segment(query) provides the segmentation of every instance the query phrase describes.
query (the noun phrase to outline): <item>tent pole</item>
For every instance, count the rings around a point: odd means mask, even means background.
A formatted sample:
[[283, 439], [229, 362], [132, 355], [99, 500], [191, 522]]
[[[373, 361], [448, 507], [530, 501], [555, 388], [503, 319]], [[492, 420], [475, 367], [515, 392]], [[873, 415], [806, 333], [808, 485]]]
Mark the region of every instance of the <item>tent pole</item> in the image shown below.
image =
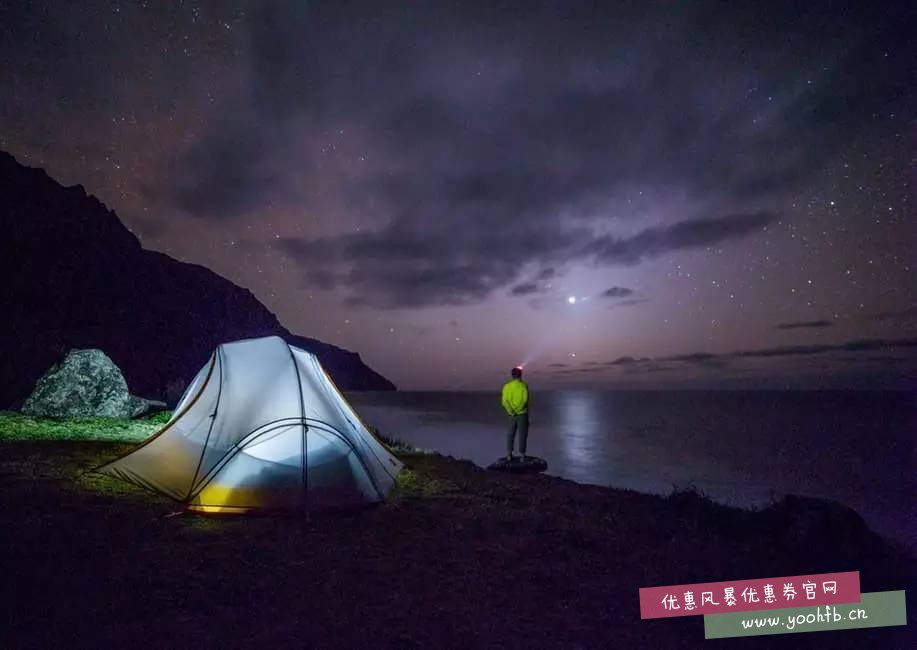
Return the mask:
[[303, 431], [302, 436], [301, 458], [304, 492], [306, 517], [308, 522], [310, 516], [309, 503], [308, 476], [308, 457], [307, 442], [308, 428], [306, 420], [301, 378], [296, 358], [291, 347], [285, 342], [288, 348], [297, 380], [298, 391], [301, 413], [301, 422]]
[[218, 412], [222, 393], [223, 377], [222, 345], [218, 345], [214, 356], [219, 369], [219, 382], [216, 402], [213, 413], [210, 416], [210, 421], [207, 434], [202, 448], [200, 457], [187, 494], [184, 501], [186, 505], [190, 502], [207, 449]]

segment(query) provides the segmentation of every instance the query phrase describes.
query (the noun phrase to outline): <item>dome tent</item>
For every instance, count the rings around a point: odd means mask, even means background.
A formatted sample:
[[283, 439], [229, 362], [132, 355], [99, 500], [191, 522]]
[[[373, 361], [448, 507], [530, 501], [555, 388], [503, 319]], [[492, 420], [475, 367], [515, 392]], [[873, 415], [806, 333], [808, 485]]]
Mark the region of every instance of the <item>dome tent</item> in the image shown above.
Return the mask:
[[287, 344], [282, 338], [274, 336], [221, 344], [187, 388], [168, 423], [163, 428], [126, 455], [99, 468], [101, 472], [169, 496], [194, 511], [231, 513], [365, 503], [384, 501], [403, 465], [374, 437], [351, 408], [313, 354]]

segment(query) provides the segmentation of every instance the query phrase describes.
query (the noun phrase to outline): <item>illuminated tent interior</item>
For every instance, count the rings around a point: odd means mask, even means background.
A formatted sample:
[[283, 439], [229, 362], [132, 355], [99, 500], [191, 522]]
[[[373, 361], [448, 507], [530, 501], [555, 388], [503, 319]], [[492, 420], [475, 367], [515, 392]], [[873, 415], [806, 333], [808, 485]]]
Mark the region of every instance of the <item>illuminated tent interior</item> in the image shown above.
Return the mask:
[[289, 345], [280, 337], [268, 337], [221, 344], [187, 388], [167, 425], [128, 454], [98, 469], [102, 472], [163, 494], [185, 504], [188, 509], [201, 512], [241, 513], [253, 511], [302, 509], [384, 501], [403, 465], [375, 438], [346, 401], [313, 354]]

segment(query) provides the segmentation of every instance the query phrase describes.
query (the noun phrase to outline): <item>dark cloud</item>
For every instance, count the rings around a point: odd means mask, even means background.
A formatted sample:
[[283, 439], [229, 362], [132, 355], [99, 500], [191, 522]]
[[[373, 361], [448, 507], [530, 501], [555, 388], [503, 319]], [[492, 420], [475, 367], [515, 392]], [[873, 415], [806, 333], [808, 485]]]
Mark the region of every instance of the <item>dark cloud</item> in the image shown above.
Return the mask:
[[593, 237], [584, 228], [562, 228], [556, 220], [545, 223], [541, 229], [532, 228], [518, 232], [513, 224], [495, 220], [492, 227], [460, 233], [440, 230], [410, 215], [398, 220], [382, 230], [370, 233], [353, 233], [334, 238], [311, 240], [284, 238], [278, 243], [304, 270], [306, 282], [325, 289], [343, 289], [349, 293], [348, 302], [353, 305], [386, 308], [420, 307], [434, 305], [464, 305], [484, 300], [494, 291], [515, 281], [521, 267], [540, 259], [586, 259], [598, 264], [635, 264], [642, 259], [685, 248], [693, 248], [737, 238], [759, 229], [776, 218], [771, 214], [755, 213], [679, 222], [671, 226], [645, 229], [628, 238]]
[[645, 368], [645, 372], [651, 373], [660, 372], [679, 370], [679, 368], [674, 366], [650, 366]]
[[597, 367], [586, 367], [582, 368], [571, 368], [556, 370], [552, 371], [554, 375], [568, 375], [591, 374], [605, 371], [607, 368]]
[[607, 362], [603, 365], [609, 366], [626, 365], [630, 365], [638, 362], [638, 360], [632, 357], [628, 356], [623, 356], [611, 361]]
[[[543, 259], [586, 259], [598, 264], [634, 264], [642, 259], [681, 249], [717, 243], [748, 234], [774, 219], [773, 215], [761, 213], [680, 222], [668, 227], [645, 229], [628, 238], [594, 237], [582, 228], [563, 228], [556, 220], [520, 232], [513, 224], [494, 219], [493, 227], [461, 232], [440, 230], [426, 221], [407, 216], [376, 232], [347, 234], [334, 238], [310, 240], [291, 238], [280, 239], [278, 243], [304, 270], [306, 281], [326, 289], [342, 289], [349, 292], [349, 304], [385, 308], [420, 307], [434, 305], [462, 305], [482, 301], [494, 291], [515, 281], [524, 265]], [[524, 287], [522, 295], [533, 292]]]
[[[677, 8], [605, 6], [579, 2], [524, 11], [481, 4], [384, 9], [372, 3], [361, 5], [359, 22], [348, 5], [269, 2], [254, 7], [250, 27], [251, 88], [245, 109], [252, 119], [213, 123], [180, 159], [168, 182], [174, 203], [194, 215], [230, 216], [262, 205], [270, 189], [294, 193], [302, 183], [321, 182], [321, 168], [305, 150], [284, 146], [287, 132], [305, 126], [319, 130], [351, 123], [363, 124], [365, 146], [376, 158], [392, 162], [334, 180], [335, 190], [361, 208], [373, 203], [390, 224], [374, 234], [344, 235], [294, 248], [309, 280], [349, 291], [349, 302], [386, 308], [473, 303], [519, 280], [517, 270], [528, 264], [563, 264], [580, 258], [599, 264], [633, 264], [674, 251], [728, 243], [760, 230], [776, 218], [759, 200], [795, 190], [817, 173], [823, 163], [877, 107], [898, 99], [903, 88], [875, 74], [875, 37], [904, 35], [892, 12], [864, 33], [834, 22], [832, 38], [820, 37], [826, 26], [819, 14], [785, 6], [770, 12], [743, 3], [741, 11], [705, 2]], [[711, 207], [713, 218], [698, 218], [689, 212], [631, 236], [609, 234], [609, 224], [639, 218], [674, 195]], [[653, 188], [636, 208], [626, 200], [637, 186]], [[826, 69], [820, 62], [831, 54], [837, 65]], [[798, 37], [786, 41], [786, 23]], [[704, 48], [686, 48], [703, 37]], [[504, 38], [509, 23], [514, 38]]]
[[632, 306], [650, 301], [646, 298], [634, 298], [632, 299], [624, 300], [616, 302], [610, 305], [609, 308], [615, 308], [625, 306]]
[[[340, 329], [351, 305], [389, 309], [475, 304], [489, 299], [485, 316], [461, 324], [484, 350], [505, 349], [504, 332], [492, 325], [532, 306], [544, 358], [564, 358], [568, 348], [602, 350], [627, 339], [634, 349], [651, 348], [662, 334], [650, 325], [692, 311], [667, 337], [666, 351], [685, 341], [707, 341], [709, 318], [733, 323], [739, 352], [709, 356], [702, 352], [669, 361], [623, 358], [602, 367], [639, 372], [648, 367], [742, 371], [742, 359], [813, 360], [897, 356], [873, 342], [837, 342], [854, 325], [859, 336], [913, 335], [917, 310], [909, 274], [908, 130], [913, 114], [913, 9], [910, 3], [749, 2], [634, 3], [558, 2], [323, 2], [227, 0], [217, 3], [0, 2], [0, 145], [107, 199], [163, 252], [222, 271], [270, 302], [290, 328], [345, 343], [421, 386], [429, 355], [442, 353], [441, 345], [396, 356], [387, 321], [410, 335], [406, 322], [444, 322], [455, 315], [369, 314]], [[803, 314], [807, 302], [852, 316], [819, 333], [820, 344], [753, 349], [759, 312]], [[652, 320], [625, 318], [616, 337], [604, 336], [608, 310], [567, 305], [546, 292], [554, 283], [568, 295], [596, 296], [613, 283], [653, 287]], [[610, 310], [647, 301], [640, 291], [597, 302]], [[479, 372], [475, 355], [455, 359], [455, 376]], [[710, 279], [726, 279], [739, 301], [704, 287]], [[819, 329], [811, 323], [778, 323], [776, 327], [802, 333]], [[634, 266], [619, 275], [604, 274], [606, 267]], [[801, 277], [819, 279], [818, 287], [798, 285]]]
[[600, 296], [604, 298], [621, 298], [633, 295], [634, 291], [628, 288], [616, 286], [612, 286], [601, 293]]
[[718, 358], [719, 355], [708, 353], [699, 352], [687, 354], [663, 357], [658, 357], [657, 360], [668, 361], [679, 361], [691, 363], [706, 363], [714, 359]]
[[547, 366], [550, 368], [564, 368], [568, 367], [568, 364], [562, 363], [552, 363]]
[[463, 305], [482, 301], [496, 290], [511, 284], [519, 278], [520, 269], [533, 260], [558, 257], [584, 237], [583, 232], [561, 230], [556, 223], [552, 229], [530, 229], [515, 233], [506, 228], [505, 236], [494, 237], [494, 230], [468, 229], [458, 233], [442, 229], [430, 222], [411, 224], [408, 219], [396, 221], [381, 231], [349, 234], [334, 238], [313, 240], [281, 238], [277, 244], [303, 268], [305, 280], [326, 289], [341, 288], [349, 293], [348, 302], [353, 305], [386, 308], [420, 307], [434, 305]]
[[808, 359], [824, 355], [824, 360], [846, 364], [887, 362], [898, 364], [909, 362], [907, 358], [887, 355], [858, 355], [852, 358], [848, 353], [878, 350], [891, 351], [904, 351], [917, 347], [917, 338], [877, 339], [856, 340], [834, 345], [814, 345], [784, 346], [717, 354], [705, 352], [699, 352], [668, 356], [635, 358], [627, 356], [620, 357], [612, 361], [602, 363], [600, 367], [596, 367], [593, 362], [586, 362], [582, 368], [566, 368], [566, 364], [557, 364], [557, 367], [565, 367], [561, 374], [570, 375], [595, 372], [600, 369], [609, 370], [617, 366], [624, 374], [631, 375], [679, 370], [689, 367], [718, 372], [727, 371], [731, 373], [748, 370], [734, 366], [737, 360], [743, 358], [775, 358], [784, 357]]
[[914, 363], [915, 359], [887, 354], [883, 355], [862, 355], [850, 356], [850, 354], [878, 350], [889, 352], [902, 352], [917, 348], [917, 338], [897, 339], [870, 339], [850, 341], [834, 345], [807, 345], [774, 347], [717, 354], [701, 352], [660, 357], [621, 357], [598, 365], [594, 362], [585, 362], [582, 367], [572, 368], [564, 364], [551, 364], [549, 368], [558, 368], [551, 373], [562, 378], [586, 375], [618, 368], [618, 372], [626, 376], [634, 376], [691, 369], [699, 369], [716, 373], [710, 377], [716, 381], [722, 381], [730, 376], [721, 374], [726, 369], [732, 374], [746, 372], [754, 369], [734, 365], [742, 358], [773, 358], [788, 357], [810, 365], [818, 360], [817, 368], [824, 368], [826, 362], [852, 366], [865, 363], [872, 367], [882, 364], [893, 364], [899, 366]]
[[864, 356], [856, 355], [858, 356], [839, 356], [833, 359], [834, 362], [846, 364], [859, 364], [865, 362], [869, 363], [896, 364], [911, 362], [911, 359], [899, 356], [880, 355]]
[[685, 366], [660, 365], [654, 362], [648, 362], [628, 366], [620, 369], [620, 374], [629, 376], [633, 376], [650, 373], [666, 372], [683, 370]]
[[724, 368], [730, 364], [731, 358], [729, 355], [720, 355], [701, 352], [694, 353], [662, 357], [657, 358], [658, 361], [672, 362], [672, 361], [685, 363], [700, 368], [718, 370]]
[[547, 280], [554, 278], [556, 275], [556, 270], [552, 267], [547, 267], [542, 269], [535, 275], [531, 281], [522, 283], [512, 288], [510, 294], [514, 296], [522, 296], [547, 293], [550, 286], [541, 283]]
[[862, 339], [849, 341], [838, 344], [819, 344], [788, 346], [782, 346], [771, 348], [734, 352], [727, 356], [742, 357], [779, 357], [820, 354], [830, 352], [850, 352], [876, 350], [885, 350], [885, 351], [917, 347], [917, 338], [904, 338], [900, 339]]
[[797, 329], [816, 328], [814, 329], [830, 327], [834, 324], [827, 320], [816, 320], [814, 321], [806, 321], [783, 323], [778, 324], [774, 327], [778, 329]]
[[880, 322], [887, 321], [905, 321], [917, 318], [917, 305], [913, 306], [910, 306], [903, 309], [886, 311], [873, 313], [866, 316], [867, 319]]
[[[166, 185], [167, 192], [164, 198], [178, 208], [193, 216], [221, 220], [232, 219], [266, 206], [269, 200], [276, 200], [284, 188], [285, 179], [279, 171], [271, 171], [268, 156], [276, 155], [278, 143], [265, 141], [269, 137], [273, 142], [274, 136], [252, 126], [241, 126], [235, 121], [227, 123], [220, 119], [220, 125], [184, 151], [169, 166]], [[144, 189], [148, 194], [155, 195], [158, 189], [148, 186]]]
[[322, 38], [313, 21], [322, 19], [318, 13], [304, 5], [297, 7], [279, 0], [263, 0], [250, 6], [248, 42], [250, 46], [252, 68], [251, 85], [253, 102], [264, 115], [279, 119], [292, 114], [319, 109], [320, 105], [315, 103], [320, 95], [313, 91], [329, 81], [330, 74], [324, 74], [316, 59], [314, 49]]
[[[900, 339], [867, 339], [853, 340], [837, 344], [815, 344], [773, 347], [716, 354], [705, 352], [697, 352], [678, 355], [648, 358], [646, 357], [636, 360], [631, 357], [621, 357], [605, 364], [612, 365], [651, 364], [657, 362], [676, 362], [712, 368], [721, 368], [738, 359], [747, 358], [805, 357], [833, 353], [847, 353], [880, 350], [888, 352], [909, 350], [911, 348], [917, 348], [917, 338], [902, 338]], [[865, 356], [861, 359], [871, 359]]]
[[532, 283], [523, 283], [513, 287], [510, 292], [513, 296], [523, 296], [543, 292], [543, 289], [536, 284]]
[[775, 214], [764, 212], [746, 214], [742, 213], [707, 219], [697, 219], [679, 222], [669, 226], [645, 229], [633, 237], [614, 237], [608, 235], [594, 239], [585, 246], [582, 253], [599, 263], [608, 264], [635, 264], [646, 258], [677, 250], [695, 248], [711, 245], [742, 237], [759, 230], [777, 219]]

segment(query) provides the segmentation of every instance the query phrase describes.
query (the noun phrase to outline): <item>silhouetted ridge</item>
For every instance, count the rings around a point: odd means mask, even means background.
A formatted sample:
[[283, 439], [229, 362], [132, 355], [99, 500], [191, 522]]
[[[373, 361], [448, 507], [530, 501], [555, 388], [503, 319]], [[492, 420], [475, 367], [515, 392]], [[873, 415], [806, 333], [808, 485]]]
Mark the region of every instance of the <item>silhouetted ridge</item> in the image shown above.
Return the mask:
[[64, 188], [41, 170], [20, 165], [10, 154], [0, 151], [0, 223], [4, 234], [0, 248], [0, 270], [3, 280], [0, 292], [0, 407], [19, 404], [28, 394], [38, 377], [71, 348], [101, 348], [121, 367], [132, 393], [174, 401], [219, 342], [274, 334], [316, 354], [342, 390], [392, 390], [393, 384], [361, 362], [359, 355], [314, 339], [291, 334], [253, 294], [204, 267], [179, 261], [159, 252], [145, 250], [114, 212], [78, 185]]

